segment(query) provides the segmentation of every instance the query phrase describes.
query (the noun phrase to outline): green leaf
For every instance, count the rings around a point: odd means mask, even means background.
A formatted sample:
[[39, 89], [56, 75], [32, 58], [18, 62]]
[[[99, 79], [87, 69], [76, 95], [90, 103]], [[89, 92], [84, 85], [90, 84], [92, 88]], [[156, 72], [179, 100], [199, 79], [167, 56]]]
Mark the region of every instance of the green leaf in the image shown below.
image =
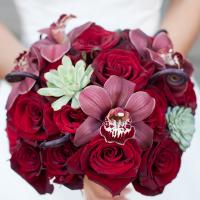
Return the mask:
[[67, 56], [63, 56], [62, 60], [62, 64], [66, 66], [73, 66], [71, 59]]
[[76, 63], [75, 68], [75, 77], [76, 75], [75, 79], [77, 83], [80, 83], [84, 75], [85, 71], [86, 63], [82, 60], [80, 60]]
[[72, 98], [71, 107], [75, 109], [78, 109], [80, 106], [79, 99], [78, 101], [80, 93], [79, 91], [77, 94], [76, 92], [76, 95]]
[[70, 101], [71, 97], [65, 96], [64, 96], [60, 98], [51, 104], [54, 111], [57, 111], [61, 109], [63, 105], [64, 106], [65, 105]]
[[39, 92], [37, 93], [43, 96], [48, 96], [59, 97], [65, 95], [65, 91], [63, 89], [57, 88], [42, 88], [40, 89], [36, 92]]
[[58, 87], [61, 88], [63, 87], [63, 83], [59, 76], [54, 73], [48, 72], [44, 74], [44, 76], [46, 80], [52, 84], [53, 84]]

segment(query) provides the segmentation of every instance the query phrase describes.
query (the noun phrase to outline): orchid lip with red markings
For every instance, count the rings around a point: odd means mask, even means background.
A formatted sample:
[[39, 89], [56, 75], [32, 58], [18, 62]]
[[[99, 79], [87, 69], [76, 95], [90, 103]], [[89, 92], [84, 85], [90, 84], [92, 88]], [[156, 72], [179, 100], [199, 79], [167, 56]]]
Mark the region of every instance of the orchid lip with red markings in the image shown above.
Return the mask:
[[87, 86], [81, 93], [79, 97], [80, 106], [84, 113], [88, 115], [88, 117], [81, 125], [77, 130], [75, 136], [74, 140], [74, 144], [77, 146], [83, 145], [99, 134], [104, 137], [106, 142], [115, 142], [119, 144], [123, 144], [130, 138], [135, 138], [139, 145], [144, 149], [148, 147], [152, 143], [153, 139], [153, 131], [143, 120], [147, 118], [153, 111], [155, 106], [155, 99], [150, 96], [144, 91], [140, 91], [134, 92], [135, 87], [135, 83], [118, 76], [113, 75], [105, 82], [104, 87], [93, 85]]
[[123, 109], [118, 107], [118, 108], [113, 109], [109, 112], [100, 128], [100, 135], [104, 137], [106, 142], [110, 143], [114, 142], [120, 144], [120, 145], [124, 145], [127, 140], [134, 137], [135, 133], [135, 128], [131, 125], [132, 121], [129, 112], [128, 112]]

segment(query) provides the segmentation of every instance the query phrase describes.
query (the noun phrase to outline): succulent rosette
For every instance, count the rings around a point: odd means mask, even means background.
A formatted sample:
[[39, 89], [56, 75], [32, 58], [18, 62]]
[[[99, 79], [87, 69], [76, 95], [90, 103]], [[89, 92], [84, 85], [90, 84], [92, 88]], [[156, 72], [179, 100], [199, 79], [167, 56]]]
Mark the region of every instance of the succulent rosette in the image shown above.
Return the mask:
[[144, 195], [156, 195], [162, 193], [166, 185], [170, 183], [177, 175], [181, 166], [181, 158], [183, 154], [190, 145], [195, 131], [194, 126], [194, 117], [196, 106], [196, 98], [191, 79], [192, 71], [192, 65], [178, 52], [174, 51], [172, 42], [165, 31], [161, 31], [153, 36], [148, 36], [140, 30], [132, 30], [110, 31], [89, 21], [65, 34], [66, 22], [76, 17], [72, 15], [62, 15], [57, 21], [46, 28], [40, 30], [40, 40], [36, 41], [27, 51], [22, 53], [16, 60], [16, 65], [13, 71], [6, 76], [6, 80], [13, 83], [13, 87], [7, 102], [7, 135], [9, 140], [11, 157], [11, 168], [28, 182], [41, 194], [52, 193], [54, 188], [53, 183], [61, 184], [71, 189], [82, 189], [84, 176], [106, 188], [115, 196], [119, 194], [130, 182], [136, 190]]

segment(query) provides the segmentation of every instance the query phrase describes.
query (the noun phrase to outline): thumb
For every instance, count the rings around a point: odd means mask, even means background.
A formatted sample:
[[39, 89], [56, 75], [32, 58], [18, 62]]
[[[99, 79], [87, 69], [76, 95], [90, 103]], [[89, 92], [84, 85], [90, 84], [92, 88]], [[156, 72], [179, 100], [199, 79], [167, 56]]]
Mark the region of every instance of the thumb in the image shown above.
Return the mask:
[[129, 193], [131, 189], [129, 188], [125, 188], [121, 193], [121, 194], [114, 197], [112, 195], [110, 192], [100, 185], [90, 180], [89, 180], [87, 176], [85, 176], [84, 179], [84, 196], [86, 200], [129, 200], [126, 197], [127, 193]]

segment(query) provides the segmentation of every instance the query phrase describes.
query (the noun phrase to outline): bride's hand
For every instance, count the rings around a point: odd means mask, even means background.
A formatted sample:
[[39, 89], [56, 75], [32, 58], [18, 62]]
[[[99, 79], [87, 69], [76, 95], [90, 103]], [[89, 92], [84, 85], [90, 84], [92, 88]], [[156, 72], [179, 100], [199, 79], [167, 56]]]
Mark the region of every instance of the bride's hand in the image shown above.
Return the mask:
[[130, 191], [130, 188], [126, 188], [122, 191], [120, 195], [113, 197], [111, 193], [103, 187], [99, 185], [94, 182], [89, 180], [87, 176], [85, 176], [84, 179], [84, 199], [87, 200], [128, 200], [126, 196]]

